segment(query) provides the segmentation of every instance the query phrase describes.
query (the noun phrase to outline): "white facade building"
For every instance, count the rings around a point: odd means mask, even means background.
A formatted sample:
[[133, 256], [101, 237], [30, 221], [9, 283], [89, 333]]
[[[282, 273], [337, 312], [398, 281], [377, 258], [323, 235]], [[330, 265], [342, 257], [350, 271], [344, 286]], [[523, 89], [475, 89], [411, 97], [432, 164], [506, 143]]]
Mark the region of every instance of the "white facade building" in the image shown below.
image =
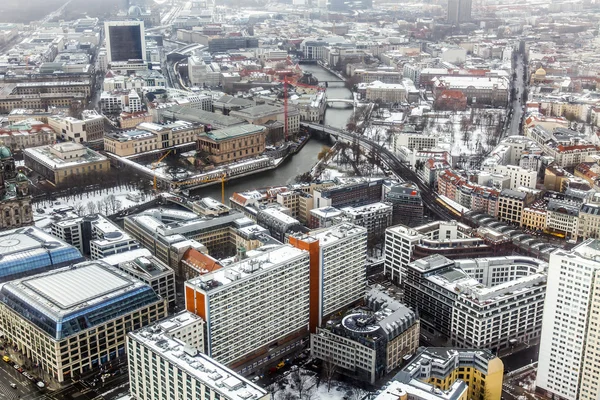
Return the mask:
[[600, 314], [600, 240], [589, 239], [569, 251], [559, 250], [551, 254], [548, 282], [540, 348], [545, 350], [540, 351], [535, 391], [546, 396], [569, 400], [597, 399], [600, 394], [600, 383], [597, 372], [600, 367], [600, 354], [598, 350], [600, 342], [600, 332], [597, 321]]
[[131, 396], [139, 400], [194, 400], [198, 399], [211, 400], [270, 400], [270, 394], [265, 390], [257, 386], [204, 354], [197, 352], [199, 343], [192, 340], [197, 337], [201, 337], [204, 320], [190, 313], [184, 312], [145, 329], [128, 334], [128, 356]]
[[[187, 281], [185, 285], [186, 309], [202, 317], [206, 322], [206, 346], [208, 355], [236, 370], [243, 369], [245, 359], [255, 357], [257, 353], [272, 346], [271, 354], [279, 354], [280, 346], [290, 341], [307, 333], [309, 309], [309, 253], [286, 244], [269, 248], [247, 251], [245, 259], [197, 278]], [[268, 360], [260, 359], [260, 365]]]
[[529, 170], [516, 165], [496, 165], [491, 172], [499, 174], [510, 177], [510, 185], [509, 189], [514, 190], [518, 190], [519, 187], [525, 187], [535, 189], [537, 181], [537, 170]]

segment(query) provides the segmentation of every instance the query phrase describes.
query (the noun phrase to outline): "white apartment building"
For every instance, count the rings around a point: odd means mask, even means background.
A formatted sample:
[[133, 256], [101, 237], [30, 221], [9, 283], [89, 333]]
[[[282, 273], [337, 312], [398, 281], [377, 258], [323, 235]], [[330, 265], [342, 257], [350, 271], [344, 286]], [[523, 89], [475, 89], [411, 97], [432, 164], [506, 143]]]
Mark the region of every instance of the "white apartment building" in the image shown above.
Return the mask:
[[536, 392], [544, 396], [569, 400], [580, 400], [597, 399], [600, 394], [600, 382], [597, 377], [600, 366], [598, 318], [600, 314], [600, 285], [599, 281], [600, 259], [600, 240], [589, 239], [570, 250], [557, 250], [550, 255], [549, 272], [540, 348], [544, 349], [539, 355], [536, 385]]
[[136, 91], [132, 89], [132, 90], [106, 92], [102, 91], [100, 98], [100, 105], [102, 113], [108, 114], [113, 113], [128, 112], [133, 113], [142, 111], [142, 100]]
[[398, 225], [387, 229], [385, 237], [385, 251], [384, 274], [393, 282], [399, 285], [406, 280], [406, 267], [411, 261], [412, 251], [415, 245], [420, 242], [422, 235], [413, 229], [402, 225]]
[[343, 223], [327, 228], [313, 231], [308, 235], [298, 234], [289, 236], [289, 243], [300, 249], [307, 250], [311, 255], [310, 261], [311, 265], [310, 282], [311, 287], [319, 290], [311, 297], [310, 310], [310, 328], [313, 333], [325, 318], [342, 309], [353, 304], [365, 295], [366, 285], [366, 260], [367, 232], [365, 228], [347, 223]]
[[[186, 309], [203, 318], [206, 322], [206, 353], [220, 362], [244, 373], [261, 365], [269, 359], [267, 349], [271, 346], [269, 355], [279, 354], [292, 349], [286, 348], [294, 340], [306, 335], [308, 326], [309, 306], [309, 253], [286, 244], [267, 248], [247, 251], [246, 258], [218, 270], [185, 282]], [[256, 362], [255, 366], [247, 363], [248, 359]], [[257, 353], [263, 358], [254, 361]]]
[[502, 175], [510, 177], [510, 185], [509, 189], [514, 190], [518, 190], [519, 187], [525, 187], [535, 189], [537, 181], [537, 170], [528, 170], [519, 166], [515, 165], [495, 165], [491, 172]]
[[166, 301], [159, 298], [150, 286], [100, 261], [90, 261], [5, 283], [0, 290], [0, 323], [3, 327], [3, 335], [11, 341], [21, 353], [59, 382], [87, 372], [111, 360], [125, 356], [126, 332], [143, 327], [168, 315]]
[[194, 400], [198, 399], [211, 400], [269, 400], [271, 394], [202, 353], [198, 352], [199, 347], [193, 344], [194, 337], [201, 337], [204, 320], [190, 313], [184, 312], [145, 329], [128, 334], [127, 342], [130, 383], [130, 392], [132, 397], [139, 400]]

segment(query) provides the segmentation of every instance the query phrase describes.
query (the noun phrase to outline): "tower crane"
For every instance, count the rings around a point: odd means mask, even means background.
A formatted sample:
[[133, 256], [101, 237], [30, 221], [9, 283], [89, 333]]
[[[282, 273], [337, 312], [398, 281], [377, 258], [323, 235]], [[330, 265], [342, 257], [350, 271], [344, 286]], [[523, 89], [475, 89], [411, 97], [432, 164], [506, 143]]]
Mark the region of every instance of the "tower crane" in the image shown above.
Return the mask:
[[167, 157], [171, 152], [171, 150], [168, 150], [165, 154], [160, 157], [157, 161], [151, 164], [154, 177], [153, 180], [153, 188], [155, 192], [157, 189], [157, 181], [156, 174], [155, 170], [163, 159]]

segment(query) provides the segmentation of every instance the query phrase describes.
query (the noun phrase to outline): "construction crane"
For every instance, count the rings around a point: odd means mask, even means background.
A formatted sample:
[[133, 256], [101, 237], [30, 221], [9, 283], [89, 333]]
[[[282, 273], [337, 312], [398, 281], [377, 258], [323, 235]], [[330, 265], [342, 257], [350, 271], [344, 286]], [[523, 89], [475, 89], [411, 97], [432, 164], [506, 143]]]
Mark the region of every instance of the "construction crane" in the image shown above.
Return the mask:
[[154, 177], [153, 178], [153, 188], [155, 192], [157, 189], [157, 181], [156, 174], [155, 170], [163, 159], [165, 158], [170, 154], [171, 150], [168, 150], [165, 154], [160, 157], [156, 162], [152, 163], [152, 169]]
[[227, 180], [227, 174], [223, 173], [220, 177], [206, 178], [201, 178], [193, 179], [185, 181], [173, 182], [172, 184], [175, 188], [175, 190], [179, 190], [179, 187], [184, 185], [191, 184], [196, 184], [209, 183], [214, 182], [221, 181], [221, 185], [222, 203], [225, 204], [225, 183]]

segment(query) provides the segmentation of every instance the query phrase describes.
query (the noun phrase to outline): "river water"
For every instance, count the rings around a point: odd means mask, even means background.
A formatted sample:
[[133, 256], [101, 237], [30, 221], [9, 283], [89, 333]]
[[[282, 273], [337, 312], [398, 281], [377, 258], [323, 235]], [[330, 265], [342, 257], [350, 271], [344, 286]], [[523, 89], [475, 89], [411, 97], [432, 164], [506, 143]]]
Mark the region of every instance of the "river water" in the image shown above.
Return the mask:
[[[294, 183], [295, 177], [310, 170], [317, 161], [317, 155], [325, 143], [312, 138], [299, 153], [289, 158], [280, 166], [276, 169], [230, 181], [225, 183], [225, 201], [235, 192], [241, 192], [249, 189], [281, 185]], [[327, 98], [352, 98], [352, 92], [343, 86], [343, 82], [336, 76], [318, 65], [302, 65], [303, 70], [312, 74], [321, 81], [340, 81], [340, 83], [329, 83], [327, 90]], [[326, 125], [343, 128], [346, 124], [353, 111], [351, 107], [341, 108], [327, 108], [324, 121]], [[204, 197], [208, 196], [220, 200], [221, 198], [221, 188], [219, 184], [193, 191], [192, 194]]]

